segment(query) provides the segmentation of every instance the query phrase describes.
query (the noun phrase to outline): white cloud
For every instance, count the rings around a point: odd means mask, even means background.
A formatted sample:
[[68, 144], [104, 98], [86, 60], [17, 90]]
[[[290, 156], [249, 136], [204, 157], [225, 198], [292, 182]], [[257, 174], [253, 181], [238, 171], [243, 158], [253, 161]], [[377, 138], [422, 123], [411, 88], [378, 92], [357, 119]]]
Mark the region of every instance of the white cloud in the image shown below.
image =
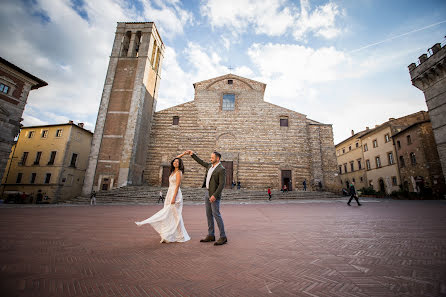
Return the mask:
[[300, 0], [300, 9], [292, 2], [285, 0], [266, 0], [262, 1], [252, 0], [206, 0], [201, 8], [201, 13], [209, 19], [210, 23], [213, 28], [228, 28], [237, 33], [242, 33], [248, 31], [251, 27], [256, 34], [265, 34], [269, 36], [279, 36], [291, 32], [296, 40], [302, 40], [309, 32], [328, 39], [335, 37], [341, 33], [341, 29], [336, 27], [336, 18], [341, 15], [341, 11], [335, 3], [331, 2], [315, 7], [312, 11], [308, 0]]

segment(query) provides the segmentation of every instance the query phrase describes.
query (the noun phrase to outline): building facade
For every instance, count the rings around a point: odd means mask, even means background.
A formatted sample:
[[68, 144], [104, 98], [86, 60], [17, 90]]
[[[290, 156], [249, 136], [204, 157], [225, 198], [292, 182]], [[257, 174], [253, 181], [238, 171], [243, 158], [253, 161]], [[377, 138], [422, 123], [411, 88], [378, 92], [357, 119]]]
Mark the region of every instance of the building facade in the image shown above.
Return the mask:
[[101, 100], [83, 190], [83, 195], [88, 195], [93, 190], [105, 190], [132, 184], [141, 184], [143, 179], [143, 172], [145, 167], [152, 117], [155, 110], [163, 57], [164, 53], [164, 45], [154, 23], [150, 22], [142, 22], [140, 23], [118, 23], [108, 69]]
[[399, 167], [402, 186], [405, 191], [414, 192], [427, 195], [432, 195], [437, 198], [441, 198], [446, 192], [445, 180], [443, 176], [435, 141], [431, 122], [428, 119], [414, 124], [393, 135], [394, 139]]
[[408, 66], [411, 79], [413, 85], [423, 91], [427, 105], [438, 152], [443, 173], [443, 176], [446, 176], [446, 46], [438, 43], [428, 50], [430, 55], [424, 54], [419, 57], [418, 65], [413, 63]]
[[48, 198], [46, 202], [53, 203], [80, 196], [86, 170], [92, 137], [92, 133], [84, 129], [82, 123], [76, 125], [71, 122], [67, 124], [25, 127], [21, 129], [17, 142], [13, 148], [10, 159], [6, 168], [2, 184], [2, 192], [13, 191], [23, 192], [34, 197], [34, 202], [39, 191]]
[[[187, 149], [194, 150], [202, 159], [209, 159], [212, 152], [216, 150], [222, 154], [223, 165], [226, 169], [228, 187], [233, 182], [240, 182], [243, 188], [260, 189], [273, 188], [280, 189], [285, 185], [292, 190], [302, 189], [302, 184], [305, 179], [309, 188], [317, 188], [320, 183], [324, 189], [336, 191], [340, 189], [332, 131], [332, 126], [314, 121], [299, 113], [264, 101], [266, 84], [231, 74], [199, 82], [194, 84], [195, 92], [194, 100], [155, 113], [151, 134], [144, 177], [150, 185], [166, 185], [169, 174], [170, 161], [177, 155]], [[201, 166], [187, 156], [184, 159], [186, 169], [182, 185], [192, 187], [201, 187], [204, 171]]]
[[23, 111], [25, 107], [30, 90], [34, 90], [47, 85], [46, 82], [25, 71], [17, 66], [0, 57], [0, 181], [2, 179], [15, 138], [20, 131]]
[[355, 134], [352, 129], [352, 136], [336, 145], [336, 152], [338, 169], [338, 173], [340, 177], [340, 185], [344, 188], [348, 189], [351, 182], [355, 183], [355, 188], [360, 189], [368, 187], [364, 163], [363, 154], [363, 149], [361, 140], [360, 136], [365, 132], [363, 131]]

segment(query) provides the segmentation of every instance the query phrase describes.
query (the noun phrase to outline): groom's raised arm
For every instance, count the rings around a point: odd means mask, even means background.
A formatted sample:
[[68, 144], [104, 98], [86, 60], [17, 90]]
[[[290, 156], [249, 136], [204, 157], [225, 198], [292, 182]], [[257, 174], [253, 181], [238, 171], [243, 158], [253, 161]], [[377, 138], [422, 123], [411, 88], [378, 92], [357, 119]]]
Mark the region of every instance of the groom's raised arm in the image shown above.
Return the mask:
[[195, 161], [201, 165], [206, 168], [210, 167], [210, 163], [205, 162], [201, 159], [193, 152], [192, 152], [191, 156]]

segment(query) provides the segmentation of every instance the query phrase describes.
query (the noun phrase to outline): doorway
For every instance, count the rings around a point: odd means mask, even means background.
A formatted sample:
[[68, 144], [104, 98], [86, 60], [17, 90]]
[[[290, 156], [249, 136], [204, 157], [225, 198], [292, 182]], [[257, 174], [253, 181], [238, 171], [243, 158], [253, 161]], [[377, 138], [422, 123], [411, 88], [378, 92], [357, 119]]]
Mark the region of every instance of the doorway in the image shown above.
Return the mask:
[[282, 170], [281, 173], [281, 189], [285, 188], [284, 187], [285, 184], [287, 188], [290, 192], [292, 189], [292, 175], [291, 170]]
[[378, 181], [379, 185], [379, 192], [384, 193], [386, 193], [384, 181], [381, 177]]
[[161, 186], [164, 187], [168, 187], [169, 185], [170, 168], [170, 166], [163, 166], [162, 173], [162, 177]]
[[225, 168], [226, 172], [226, 179], [225, 188], [231, 188], [231, 187], [233, 180], [233, 161], [221, 161], [222, 166]]

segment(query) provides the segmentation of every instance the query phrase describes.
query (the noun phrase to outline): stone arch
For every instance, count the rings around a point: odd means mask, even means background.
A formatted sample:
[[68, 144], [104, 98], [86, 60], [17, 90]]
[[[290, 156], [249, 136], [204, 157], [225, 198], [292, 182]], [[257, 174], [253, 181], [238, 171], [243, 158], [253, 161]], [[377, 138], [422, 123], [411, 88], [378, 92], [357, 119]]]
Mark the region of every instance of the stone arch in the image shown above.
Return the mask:
[[235, 80], [236, 80], [247, 86], [248, 86], [248, 88], [252, 90], [254, 89], [250, 84], [243, 80], [233, 77], [224, 77], [209, 84], [205, 89], [207, 90], [211, 88], [211, 87], [217, 83], [221, 82], [221, 81], [230, 79]]
[[217, 136], [216, 141], [216, 146], [217, 150], [224, 151], [237, 151], [238, 147], [236, 137], [233, 133], [229, 132], [224, 132]]

